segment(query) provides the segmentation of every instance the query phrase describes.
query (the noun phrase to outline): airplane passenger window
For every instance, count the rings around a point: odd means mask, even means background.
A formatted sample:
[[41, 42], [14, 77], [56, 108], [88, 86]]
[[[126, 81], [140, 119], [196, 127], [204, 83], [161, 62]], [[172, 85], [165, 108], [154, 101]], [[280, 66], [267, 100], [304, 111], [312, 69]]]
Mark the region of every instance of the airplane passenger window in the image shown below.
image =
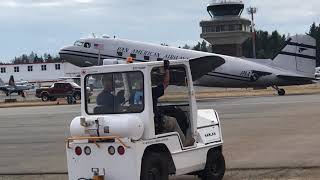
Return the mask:
[[85, 49], [86, 48], [90, 48], [91, 46], [91, 44], [87, 42], [85, 43], [84, 44]]

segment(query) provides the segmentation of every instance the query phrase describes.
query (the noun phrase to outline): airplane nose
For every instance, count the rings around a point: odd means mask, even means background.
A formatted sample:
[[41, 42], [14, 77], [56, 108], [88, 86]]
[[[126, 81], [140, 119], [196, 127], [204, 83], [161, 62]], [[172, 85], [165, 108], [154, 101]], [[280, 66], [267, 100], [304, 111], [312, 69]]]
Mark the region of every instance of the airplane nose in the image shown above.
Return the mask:
[[73, 63], [74, 59], [74, 58], [71, 54], [73, 48], [71, 47], [73, 46], [66, 46], [64, 47], [59, 50], [59, 54], [61, 59], [67, 62]]
[[59, 52], [60, 57], [63, 61], [68, 62], [72, 64], [77, 66], [82, 67], [92, 66], [97, 64], [97, 58], [94, 54], [90, 53], [89, 53], [78, 47], [74, 46], [67, 46], [62, 48], [61, 48]]
[[71, 50], [72, 48], [72, 46], [64, 46], [66, 47], [62, 47], [59, 51], [59, 54], [62, 54], [67, 52]]

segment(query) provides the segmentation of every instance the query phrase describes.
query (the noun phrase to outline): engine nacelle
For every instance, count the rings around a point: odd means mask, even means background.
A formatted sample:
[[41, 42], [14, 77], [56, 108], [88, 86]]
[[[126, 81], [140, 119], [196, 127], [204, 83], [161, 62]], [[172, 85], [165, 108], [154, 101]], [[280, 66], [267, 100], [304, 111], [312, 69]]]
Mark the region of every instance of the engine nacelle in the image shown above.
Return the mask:
[[130, 138], [134, 140], [138, 140], [142, 137], [144, 130], [144, 126], [142, 121], [139, 117], [131, 115], [115, 115], [118, 117], [97, 117], [95, 118], [91, 117], [85, 118], [87, 117], [77, 117], [73, 119], [70, 125], [70, 132], [72, 137], [77, 137], [90, 136], [94, 137], [107, 136], [114, 136], [125, 137]]

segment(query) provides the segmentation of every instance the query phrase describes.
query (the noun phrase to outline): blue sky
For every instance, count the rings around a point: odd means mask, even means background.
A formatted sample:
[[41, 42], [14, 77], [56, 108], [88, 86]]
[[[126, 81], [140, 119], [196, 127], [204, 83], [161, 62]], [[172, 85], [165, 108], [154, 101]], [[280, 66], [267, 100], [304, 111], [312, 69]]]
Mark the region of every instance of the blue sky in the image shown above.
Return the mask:
[[[115, 35], [120, 38], [136, 40], [157, 43], [165, 43], [175, 46], [182, 46], [186, 43], [192, 45], [201, 39], [199, 36], [201, 30], [198, 23], [203, 19], [210, 18], [206, 11], [206, 6], [210, 0], [107, 0], [1, 0], [0, 5], [0, 61], [7, 62], [16, 56], [33, 51], [40, 54], [46, 52], [57, 54], [60, 48], [66, 45], [70, 45], [76, 40], [82, 37], [87, 37], [93, 32], [97, 35], [107, 34], [111, 36]], [[314, 22], [320, 23], [320, 0], [306, 0], [303, 4], [301, 0], [279, 0], [275, 1], [267, 0], [244, 0], [246, 6], [255, 6], [259, 9], [256, 18], [256, 28], [271, 31], [276, 29], [285, 34], [305, 33], [313, 21]], [[244, 11], [244, 16], [249, 17]]]

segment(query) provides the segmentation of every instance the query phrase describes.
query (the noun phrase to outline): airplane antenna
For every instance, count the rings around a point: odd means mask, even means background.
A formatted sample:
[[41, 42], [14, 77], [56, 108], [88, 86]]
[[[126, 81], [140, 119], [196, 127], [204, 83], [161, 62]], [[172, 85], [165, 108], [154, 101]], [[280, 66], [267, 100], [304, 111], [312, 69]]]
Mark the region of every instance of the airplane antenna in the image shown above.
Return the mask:
[[95, 33], [92, 33], [93, 38], [96, 38]]

